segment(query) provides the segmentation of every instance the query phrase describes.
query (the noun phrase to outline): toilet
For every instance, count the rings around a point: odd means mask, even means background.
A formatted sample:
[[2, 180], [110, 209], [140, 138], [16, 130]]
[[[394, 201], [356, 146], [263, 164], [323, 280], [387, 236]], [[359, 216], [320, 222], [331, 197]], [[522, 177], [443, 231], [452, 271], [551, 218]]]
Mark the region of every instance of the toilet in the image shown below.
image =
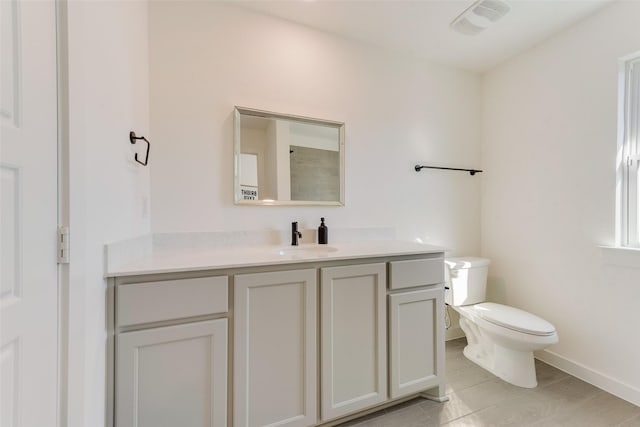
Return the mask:
[[558, 342], [558, 335], [553, 325], [547, 321], [523, 310], [500, 304], [485, 302], [487, 274], [490, 260], [476, 257], [461, 257], [445, 259], [445, 302], [460, 314], [460, 326], [466, 336], [468, 345], [464, 348], [464, 354], [467, 358], [505, 381], [520, 387], [533, 388], [537, 386], [533, 352]]

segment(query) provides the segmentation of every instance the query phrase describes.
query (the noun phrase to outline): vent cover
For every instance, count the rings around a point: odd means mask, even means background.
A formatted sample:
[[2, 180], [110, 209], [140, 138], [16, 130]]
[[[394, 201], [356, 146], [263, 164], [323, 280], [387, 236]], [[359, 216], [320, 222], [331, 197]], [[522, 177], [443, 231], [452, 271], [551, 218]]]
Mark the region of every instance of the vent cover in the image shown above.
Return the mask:
[[511, 7], [506, 1], [500, 0], [479, 0], [474, 3], [451, 22], [451, 27], [458, 32], [468, 35], [474, 35], [478, 34], [500, 19], [510, 11]]

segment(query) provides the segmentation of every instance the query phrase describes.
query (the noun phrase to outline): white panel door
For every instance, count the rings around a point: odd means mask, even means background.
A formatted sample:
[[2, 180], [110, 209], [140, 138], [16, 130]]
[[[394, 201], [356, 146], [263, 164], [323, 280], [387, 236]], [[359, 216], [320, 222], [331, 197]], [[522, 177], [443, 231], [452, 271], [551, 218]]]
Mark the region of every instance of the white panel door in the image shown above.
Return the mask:
[[299, 427], [311, 426], [317, 424], [317, 273], [315, 269], [235, 275], [234, 366], [234, 427], [284, 426]]
[[385, 263], [326, 268], [321, 269], [321, 360], [322, 420], [325, 421], [384, 402], [387, 398], [386, 286], [386, 272]]
[[227, 427], [227, 318], [208, 321], [122, 333], [117, 336], [116, 347], [116, 427]]
[[48, 427], [57, 425], [57, 285], [56, 229], [57, 225], [57, 125], [55, 1], [0, 0], [0, 290], [0, 426]]
[[443, 291], [441, 287], [437, 289], [429, 289], [389, 295], [390, 382], [390, 390], [391, 398], [397, 398], [437, 386], [443, 381], [444, 373], [444, 328], [443, 324], [444, 312]]

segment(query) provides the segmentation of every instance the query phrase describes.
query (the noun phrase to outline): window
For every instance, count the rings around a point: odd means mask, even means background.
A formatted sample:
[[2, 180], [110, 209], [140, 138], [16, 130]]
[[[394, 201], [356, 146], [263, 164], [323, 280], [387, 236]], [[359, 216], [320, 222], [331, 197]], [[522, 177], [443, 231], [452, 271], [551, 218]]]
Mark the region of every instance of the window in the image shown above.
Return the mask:
[[624, 89], [622, 99], [623, 120], [621, 129], [622, 137], [619, 161], [620, 192], [620, 216], [621, 228], [620, 238], [622, 246], [640, 248], [640, 57], [637, 56], [624, 62]]

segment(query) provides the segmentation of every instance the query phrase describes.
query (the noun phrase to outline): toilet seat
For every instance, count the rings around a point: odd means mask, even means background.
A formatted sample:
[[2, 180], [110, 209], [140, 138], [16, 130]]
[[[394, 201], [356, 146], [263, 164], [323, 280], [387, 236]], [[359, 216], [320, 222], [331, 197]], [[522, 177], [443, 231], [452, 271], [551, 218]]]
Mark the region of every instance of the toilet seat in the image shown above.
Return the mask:
[[545, 320], [528, 312], [512, 307], [495, 303], [481, 303], [473, 305], [474, 314], [486, 321], [496, 325], [527, 334], [539, 336], [548, 336], [552, 335], [556, 332], [554, 326]]

